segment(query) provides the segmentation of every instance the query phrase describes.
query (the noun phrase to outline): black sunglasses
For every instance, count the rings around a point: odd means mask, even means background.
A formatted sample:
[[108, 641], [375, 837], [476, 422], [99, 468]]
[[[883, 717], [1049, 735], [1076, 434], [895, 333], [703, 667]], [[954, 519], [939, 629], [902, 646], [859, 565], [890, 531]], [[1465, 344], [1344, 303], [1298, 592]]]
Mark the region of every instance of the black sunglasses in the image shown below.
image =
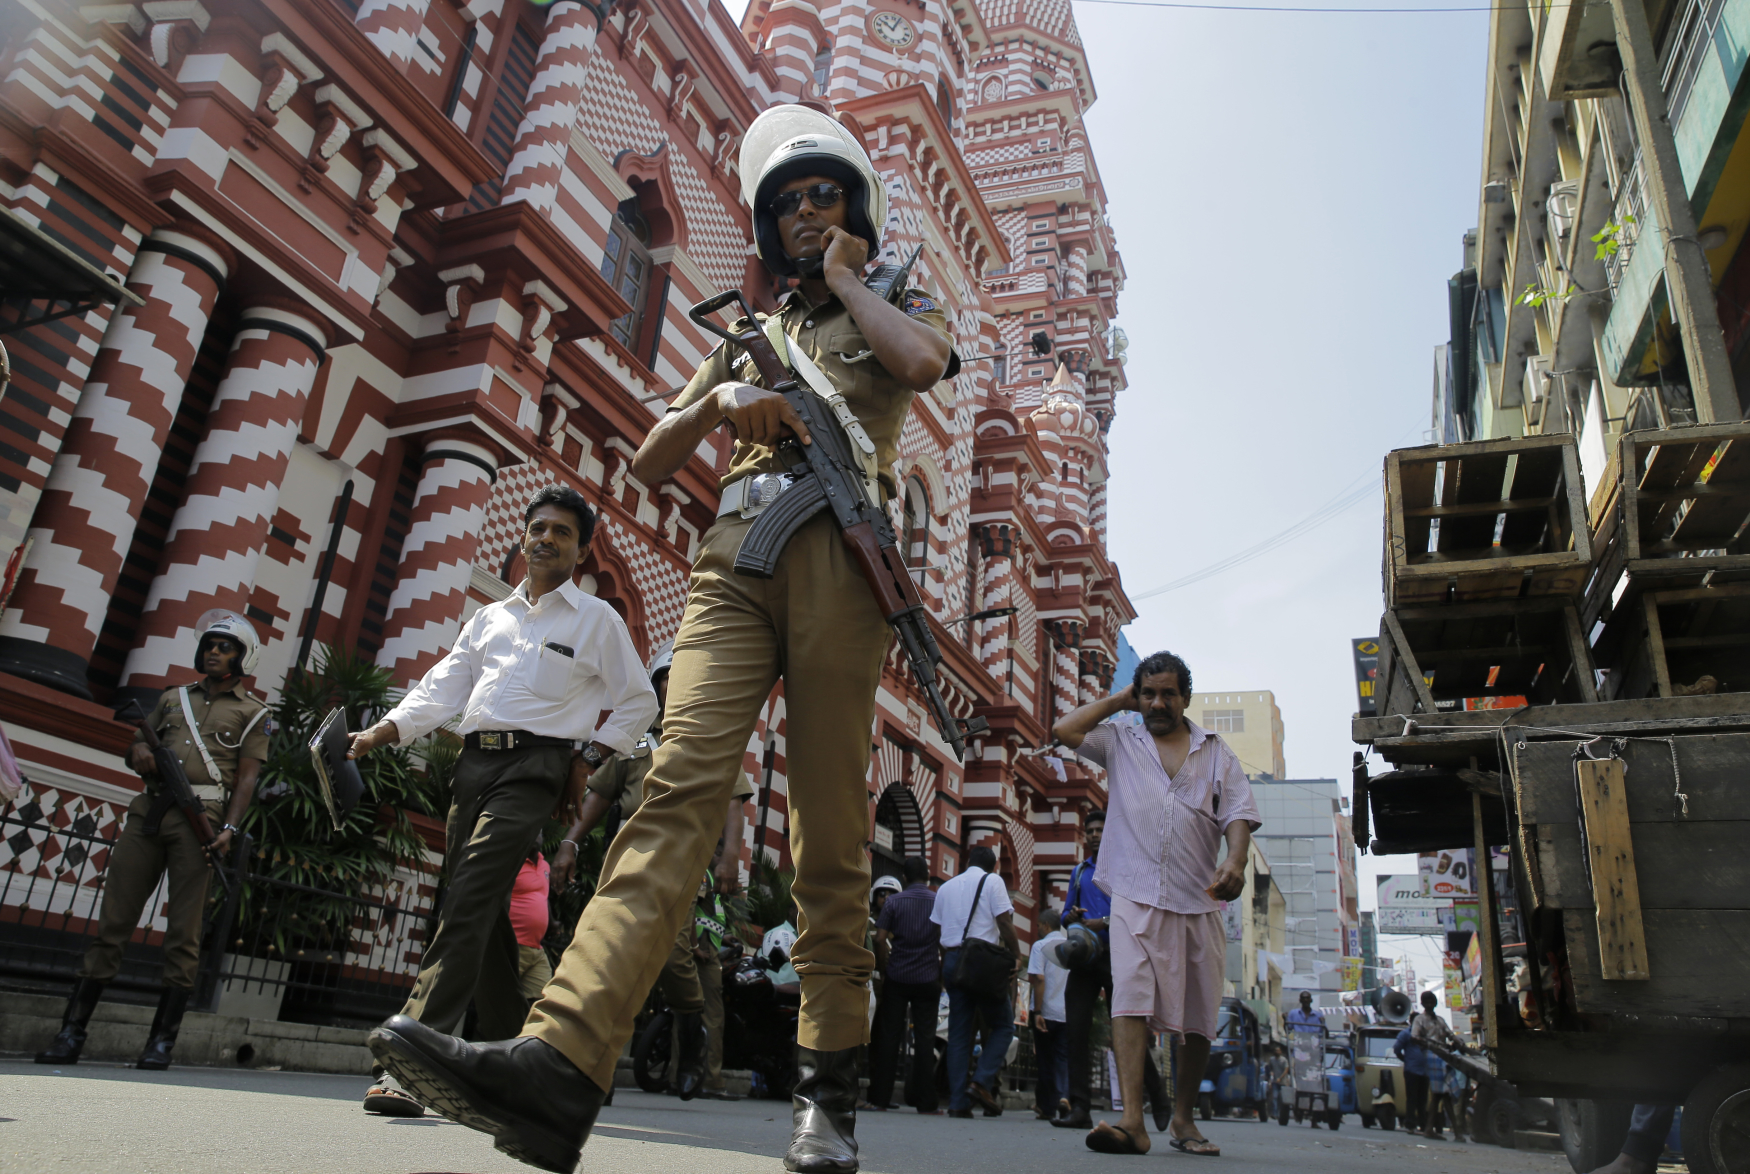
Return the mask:
[[832, 207], [845, 195], [841, 187], [829, 182], [822, 182], [805, 188], [778, 193], [769, 206], [771, 211], [780, 218], [792, 215], [799, 209], [805, 196], [814, 207], [823, 209]]

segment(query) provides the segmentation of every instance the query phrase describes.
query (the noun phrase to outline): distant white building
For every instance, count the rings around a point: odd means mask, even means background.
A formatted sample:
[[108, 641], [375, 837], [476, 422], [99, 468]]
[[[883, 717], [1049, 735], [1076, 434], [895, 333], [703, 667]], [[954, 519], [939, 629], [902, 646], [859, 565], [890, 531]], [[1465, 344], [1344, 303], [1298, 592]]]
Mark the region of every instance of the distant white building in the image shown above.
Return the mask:
[[1285, 945], [1294, 962], [1294, 972], [1282, 979], [1281, 996], [1285, 1004], [1296, 1004], [1301, 990], [1313, 990], [1317, 1007], [1338, 1007], [1343, 986], [1343, 959], [1350, 951], [1350, 928], [1359, 926], [1356, 902], [1356, 855], [1347, 811], [1348, 803], [1334, 779], [1291, 780], [1253, 778], [1252, 787], [1263, 824], [1255, 838], [1270, 861], [1271, 871], [1286, 905]]

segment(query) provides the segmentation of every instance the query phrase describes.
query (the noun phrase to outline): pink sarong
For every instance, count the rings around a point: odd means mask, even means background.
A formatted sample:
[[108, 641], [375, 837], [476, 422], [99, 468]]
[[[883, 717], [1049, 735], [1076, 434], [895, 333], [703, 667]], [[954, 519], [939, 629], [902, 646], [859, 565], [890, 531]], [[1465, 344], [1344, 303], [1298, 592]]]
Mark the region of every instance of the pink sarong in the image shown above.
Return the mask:
[[1116, 894], [1111, 900], [1110, 939], [1112, 980], [1111, 1015], [1148, 1018], [1151, 1031], [1214, 1038], [1220, 1001], [1225, 991], [1226, 937], [1220, 912], [1183, 914], [1139, 904]]

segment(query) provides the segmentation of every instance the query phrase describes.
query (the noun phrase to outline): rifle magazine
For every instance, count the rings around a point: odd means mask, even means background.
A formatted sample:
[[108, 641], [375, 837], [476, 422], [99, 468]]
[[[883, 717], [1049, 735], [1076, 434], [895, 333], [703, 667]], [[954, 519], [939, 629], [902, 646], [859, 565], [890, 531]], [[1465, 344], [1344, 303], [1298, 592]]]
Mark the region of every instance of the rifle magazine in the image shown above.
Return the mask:
[[818, 476], [806, 476], [796, 482], [758, 515], [744, 537], [733, 567], [737, 574], [768, 580], [774, 577], [778, 560], [791, 537], [806, 522], [827, 505], [827, 498]]

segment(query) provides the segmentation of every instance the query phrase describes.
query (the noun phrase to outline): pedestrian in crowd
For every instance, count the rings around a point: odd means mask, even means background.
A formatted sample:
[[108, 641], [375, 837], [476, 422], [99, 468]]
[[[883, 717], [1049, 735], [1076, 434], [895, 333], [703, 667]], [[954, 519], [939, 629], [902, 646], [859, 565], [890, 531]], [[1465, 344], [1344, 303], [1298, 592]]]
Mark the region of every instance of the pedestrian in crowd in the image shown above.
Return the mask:
[[937, 895], [928, 884], [928, 865], [923, 858], [913, 856], [903, 862], [905, 889], [887, 898], [877, 919], [876, 963], [884, 977], [870, 1059], [869, 1101], [878, 1108], [891, 1107], [900, 1051], [908, 1016], [911, 1024], [912, 1064], [905, 1078], [904, 1099], [921, 1114], [939, 1114], [935, 1076], [935, 1043], [941, 987], [939, 949], [940, 928], [931, 918]]
[[1634, 1106], [1627, 1135], [1616, 1158], [1591, 1174], [1655, 1174], [1675, 1119], [1676, 1105], [1641, 1104]]
[[[656, 749], [660, 746], [673, 656], [672, 640], [659, 645], [651, 659], [648, 676], [657, 700], [656, 718], [629, 753], [616, 755], [588, 776], [586, 796], [556, 855], [555, 870], [568, 882], [573, 873], [581, 840], [599, 823], [606, 823], [612, 836], [640, 808], [646, 797], [646, 781]], [[710, 992], [696, 954], [698, 926], [691, 919], [682, 921], [654, 986], [674, 1016], [674, 1063], [671, 1067], [673, 1092], [683, 1100], [691, 1100], [706, 1088], [712, 1044], [707, 1035]], [[732, 791], [724, 811], [719, 844], [741, 844], [746, 802], [756, 792], [738, 761], [731, 767]], [[732, 894], [740, 889], [739, 853], [715, 852], [705, 883], [714, 875], [717, 887]], [[720, 1041], [714, 1047], [721, 1056]]]
[[[1150, 1032], [1169, 1032], [1180, 1038], [1176, 1094], [1168, 1144], [1182, 1152], [1216, 1156], [1220, 1149], [1201, 1135], [1193, 1116], [1225, 987], [1226, 938], [1219, 903], [1242, 893], [1251, 835], [1261, 823], [1241, 762], [1222, 740], [1183, 717], [1193, 690], [1190, 670], [1178, 656], [1159, 651], [1141, 662], [1124, 692], [1073, 710], [1052, 728], [1056, 739], [1107, 771], [1111, 817], [1094, 884], [1110, 896], [1113, 1037], [1125, 1112], [1117, 1125], [1104, 1121], [1087, 1134], [1087, 1145], [1100, 1153], [1146, 1153], [1151, 1146], [1143, 1119], [1144, 1063]], [[1143, 713], [1143, 726], [1114, 723], [1110, 718], [1129, 709]], [[1218, 865], [1216, 852], [1225, 839], [1228, 854]]]
[[[616, 754], [630, 751], [656, 711], [656, 699], [623, 621], [609, 604], [583, 591], [572, 578], [589, 554], [596, 516], [582, 496], [570, 487], [549, 486], [536, 492], [526, 507], [522, 547], [528, 575], [506, 599], [482, 606], [463, 626], [455, 645], [383, 719], [353, 737], [350, 755], [357, 759], [386, 744], [408, 745], [459, 713], [464, 745], [455, 766], [446, 838], [449, 878], [436, 928], [398, 1023], [414, 1023], [442, 1039], [460, 1030], [471, 1000], [477, 1009], [479, 1038], [497, 1040], [516, 1035], [528, 1007], [518, 992], [517, 945], [506, 902], [518, 871], [549, 816], [575, 817], [590, 773]], [[392, 1074], [378, 1068], [364, 1100], [367, 1112], [421, 1116], [424, 1104]]]
[[[1437, 1012], [1438, 999], [1433, 991], [1423, 991], [1420, 997], [1421, 1010], [1413, 1016], [1394, 1044], [1394, 1052], [1405, 1062], [1406, 1084], [1406, 1097], [1415, 1106], [1416, 1124], [1406, 1121], [1406, 1128], [1419, 1128], [1430, 1136], [1440, 1136], [1438, 1120], [1431, 1108], [1432, 1086], [1430, 1082], [1437, 1071], [1443, 1071], [1444, 1065], [1429, 1049], [1429, 1045], [1436, 1044], [1449, 1048], [1456, 1045], [1456, 1037]], [[1420, 1081], [1410, 1080], [1413, 1060]]]
[[1323, 1017], [1314, 1009], [1312, 992], [1303, 990], [1299, 993], [1298, 1006], [1290, 1010], [1284, 1018], [1285, 1027], [1290, 1034], [1297, 1030], [1325, 1031], [1325, 1023]]
[[[517, 1042], [473, 1046], [396, 1018], [372, 1035], [372, 1048], [516, 1157], [555, 1171], [574, 1167], [632, 1030], [639, 997], [655, 978], [715, 841], [732, 773], [775, 682], [785, 680], [790, 839], [805, 930], [794, 945], [802, 987], [792, 1133], [784, 1162], [791, 1171], [850, 1174], [859, 1168], [853, 1130], [873, 958], [863, 944], [869, 876], [866, 778], [876, 693], [892, 634], [830, 510], [817, 513], [790, 537], [769, 580], [735, 573], [732, 564], [755, 515], [789, 489], [791, 461], [780, 443], [814, 441], [788, 399], [750, 383], [759, 373], [736, 347], [714, 348], [634, 457], [631, 476], [653, 487], [680, 470], [716, 430], [728, 423], [737, 441], [723, 480], [719, 522], [700, 540], [678, 635], [664, 736], [646, 783], [647, 799], [615, 839], [602, 884], [581, 916], [571, 945]], [[810, 356], [834, 387], [846, 387], [857, 436], [868, 439], [882, 495], [896, 494], [892, 471], [910, 401], [959, 370], [944, 312], [924, 291], [908, 290], [894, 303], [863, 284], [863, 270], [882, 244], [887, 191], [861, 145], [830, 116], [795, 105], [776, 105], [752, 122], [743, 139], [742, 179], [753, 212], [756, 253], [780, 280], [798, 279], [769, 320], [794, 357]]]
[[550, 901], [553, 889], [550, 865], [537, 846], [532, 846], [514, 881], [510, 902], [509, 915], [518, 950], [518, 987], [521, 997], [531, 1002], [537, 998], [552, 974], [551, 966], [541, 943], [547, 933], [550, 917]]
[[1449, 1068], [1437, 1054], [1429, 1051], [1425, 1059], [1428, 1095], [1423, 1134], [1432, 1140], [1444, 1140], [1444, 1126], [1447, 1106], [1446, 1075]]
[[1463, 1141], [1470, 1130], [1468, 1118], [1468, 1103], [1470, 1080], [1464, 1070], [1454, 1064], [1446, 1064], [1444, 1076], [1446, 1099], [1446, 1107], [1450, 1114], [1451, 1126], [1455, 1141]]
[[190, 684], [164, 690], [143, 723], [179, 761], [216, 837], [206, 846], [161, 780], [142, 728], [127, 748], [126, 762], [145, 782], [144, 791], [130, 802], [121, 832], [110, 852], [95, 939], [86, 951], [57, 1036], [35, 1059], [39, 1064], [76, 1064], [86, 1040], [89, 1021], [107, 985], [119, 971], [123, 950], [166, 871], [169, 881], [161, 992], [147, 1042], [135, 1066], [147, 1070], [167, 1069], [197, 975], [202, 924], [212, 865], [224, 859], [253, 796], [269, 745], [265, 704], [244, 687], [260, 656], [260, 641], [252, 624], [244, 617], [222, 612], [204, 616], [192, 663], [200, 678]]
[[1060, 913], [1049, 908], [1042, 911], [1038, 920], [1044, 935], [1035, 940], [1030, 949], [1028, 971], [1031, 994], [1031, 1014], [1036, 1076], [1035, 1117], [1047, 1121], [1059, 1113], [1061, 1099], [1067, 1107], [1067, 1054], [1061, 1043], [1065, 1034], [1065, 990], [1070, 972], [1057, 961], [1057, 945], [1067, 938], [1060, 926]]
[[[723, 877], [727, 870], [722, 863], [731, 849], [720, 839], [713, 857], [711, 870], [702, 883], [694, 906], [696, 938], [694, 953], [704, 1004], [703, 1016], [706, 1046], [702, 1087], [698, 1095], [707, 1099], [733, 1101], [741, 1098], [729, 1092], [722, 1072], [725, 1022], [723, 966], [740, 956], [740, 943], [731, 935], [729, 910], [725, 901], [725, 890], [736, 891]], [[681, 1058], [676, 1054], [674, 1065], [678, 1072]], [[739, 887], [738, 869], [734, 888]]]
[[[939, 889], [929, 917], [939, 927], [944, 981], [950, 1000], [950, 1017], [946, 1059], [950, 1089], [949, 1116], [972, 1117], [971, 1104], [975, 1100], [989, 1117], [1000, 1115], [1003, 1108], [993, 1092], [1013, 1034], [1013, 999], [1000, 990], [972, 986], [958, 971], [963, 955], [975, 941], [998, 944], [1013, 956], [1012, 972], [1024, 964], [1012, 922], [1013, 908], [1005, 883], [995, 873], [997, 858], [993, 849], [982, 845], [969, 852], [967, 868]], [[985, 1036], [976, 1074], [970, 1072], [975, 1029], [981, 1020]]]
[[[1094, 882], [1106, 824], [1106, 812], [1095, 808], [1085, 815], [1083, 834], [1086, 857], [1072, 872], [1066, 896], [1063, 925], [1080, 925], [1098, 937], [1101, 947], [1097, 957], [1070, 969], [1065, 990], [1066, 1020], [1063, 1045], [1067, 1066], [1067, 1106], [1050, 1123], [1056, 1128], [1091, 1129], [1092, 1027], [1099, 997], [1105, 993], [1110, 1004], [1112, 977], [1110, 950], [1110, 897]], [[1157, 1130], [1165, 1131], [1170, 1120], [1171, 1100], [1151, 1052], [1144, 1050], [1144, 1082]]]
[[[865, 946], [877, 960], [870, 981], [869, 1021], [871, 1042], [883, 1031], [880, 1018], [885, 1002], [882, 996], [884, 985], [884, 969], [881, 962], [881, 952], [877, 949], [878, 921], [881, 912], [890, 896], [904, 888], [899, 878], [891, 874], [884, 874], [875, 878], [871, 888], [868, 923], [865, 939]], [[887, 1103], [876, 1104], [866, 1099], [860, 1099], [857, 1106], [859, 1110], [885, 1110], [890, 1107]]]

